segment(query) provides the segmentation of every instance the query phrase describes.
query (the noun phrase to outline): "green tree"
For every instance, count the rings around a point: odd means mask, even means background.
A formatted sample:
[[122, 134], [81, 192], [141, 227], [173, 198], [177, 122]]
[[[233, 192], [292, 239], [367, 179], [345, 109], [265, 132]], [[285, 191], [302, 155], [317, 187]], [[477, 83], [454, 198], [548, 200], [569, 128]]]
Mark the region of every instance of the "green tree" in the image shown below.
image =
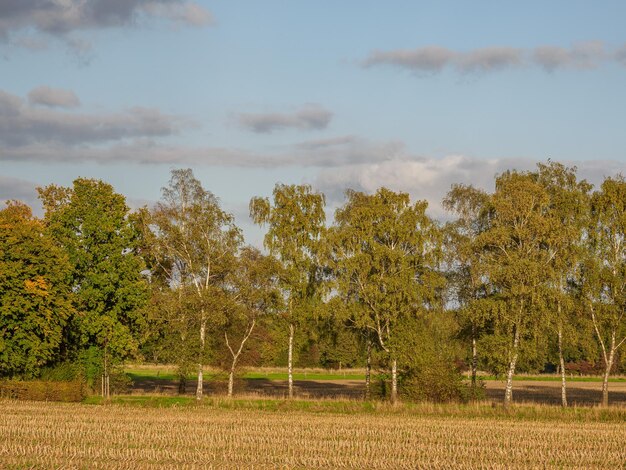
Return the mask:
[[496, 190], [489, 200], [489, 226], [476, 239], [477, 248], [481, 254], [481, 263], [485, 268], [485, 274], [493, 287], [497, 299], [507, 306], [498, 310], [500, 314], [495, 319], [500, 334], [509, 338], [506, 348], [507, 362], [507, 380], [504, 399], [507, 406], [512, 400], [513, 379], [520, 352], [520, 343], [542, 334], [546, 323], [543, 305], [546, 297], [545, 280], [551, 278], [551, 253], [545, 248], [553, 233], [550, 222], [545, 216], [549, 209], [550, 197], [546, 190], [528, 173], [513, 172], [502, 173], [496, 180]]
[[[174, 302], [178, 301], [177, 307], [171, 310], [186, 320], [170, 323], [184, 328], [191, 327], [197, 330], [196, 342], [192, 342], [196, 360], [198, 378], [195, 398], [201, 399], [203, 394], [203, 371], [207, 353], [207, 329], [211, 326], [220, 325], [225, 322], [227, 305], [227, 277], [236, 265], [235, 261], [242, 239], [240, 231], [234, 223], [232, 215], [225, 212], [220, 208], [218, 199], [210, 192], [204, 189], [190, 169], [173, 170], [168, 187], [162, 189], [162, 199], [149, 213], [143, 212], [146, 244], [152, 248], [151, 267], [153, 273], [164, 278], [164, 283], [177, 293], [173, 297]], [[185, 331], [179, 331], [181, 340], [190, 341]]]
[[477, 243], [477, 239], [489, 226], [489, 194], [472, 186], [454, 185], [443, 200], [444, 207], [457, 215], [457, 220], [446, 225], [445, 230], [445, 244], [444, 251], [447, 255], [447, 270], [450, 288], [454, 291], [453, 299], [456, 303], [456, 311], [461, 331], [461, 336], [471, 341], [471, 357], [470, 365], [472, 392], [477, 393], [478, 343], [481, 336], [486, 333], [497, 305], [493, 298], [493, 290], [485, 273], [485, 267], [481, 263], [481, 248]]
[[593, 193], [591, 201], [591, 219], [587, 235], [588, 245], [588, 254], [583, 273], [583, 291], [600, 347], [605, 367], [602, 389], [602, 406], [608, 406], [608, 379], [615, 362], [617, 352], [626, 342], [626, 180], [621, 176], [614, 178], [606, 178], [599, 191]]
[[544, 217], [551, 228], [544, 247], [548, 251], [551, 267], [546, 273], [552, 275], [547, 281], [547, 307], [551, 310], [548, 314], [556, 333], [559, 362], [559, 369], [561, 373], [561, 396], [562, 406], [567, 406], [567, 393], [564, 350], [564, 336], [572, 339], [576, 332], [576, 325], [580, 323], [580, 318], [576, 315], [578, 311], [572, 287], [584, 254], [583, 233], [588, 217], [590, 184], [585, 181], [578, 181], [575, 168], [569, 168], [557, 162], [548, 161], [547, 165], [539, 163], [535, 174], [538, 182], [545, 188], [549, 197], [549, 204]]
[[237, 365], [246, 344], [255, 329], [259, 317], [270, 314], [282, 308], [282, 300], [278, 286], [278, 266], [275, 258], [263, 255], [258, 249], [247, 247], [240, 251], [237, 261], [237, 267], [232, 274], [230, 284], [230, 298], [232, 304], [227, 313], [227, 318], [224, 330], [224, 338], [226, 346], [230, 354], [231, 361], [229, 369], [228, 396], [233, 396], [234, 378]]
[[355, 328], [371, 332], [379, 346], [388, 356], [391, 374], [391, 401], [396, 402], [398, 394], [398, 356], [400, 349], [408, 347], [399, 341], [399, 332], [409, 324], [410, 320], [421, 314], [436, 299], [436, 291], [441, 285], [441, 278], [433, 269], [438, 246], [438, 229], [425, 213], [427, 203], [422, 201], [412, 204], [408, 194], [394, 192], [382, 187], [373, 195], [352, 191], [347, 192], [347, 203], [336, 212], [334, 224], [329, 234], [329, 241], [332, 245], [332, 267], [336, 280], [336, 289], [341, 298], [351, 305], [351, 320]]
[[38, 189], [45, 211], [45, 224], [58, 245], [66, 251], [72, 268], [71, 286], [74, 293], [76, 315], [72, 317], [70, 341], [77, 343], [78, 351], [97, 346], [102, 355], [103, 382], [103, 394], [108, 397], [110, 393], [109, 377], [112, 364], [123, 359], [136, 352], [141, 331], [144, 326], [143, 309], [147, 301], [147, 287], [142, 272], [145, 268], [142, 258], [137, 253], [139, 234], [135, 219], [130, 213], [123, 196], [116, 193], [109, 184], [96, 180], [79, 178], [74, 181], [72, 189], [52, 185]]
[[287, 185], [277, 184], [274, 189], [272, 202], [267, 198], [254, 197], [250, 203], [250, 215], [256, 224], [269, 226], [263, 242], [271, 254], [279, 260], [281, 267], [279, 277], [279, 283], [285, 303], [283, 315], [288, 326], [288, 388], [289, 398], [293, 397], [293, 351], [295, 330], [311, 313], [320, 298], [321, 273], [318, 256], [325, 227], [324, 195], [314, 192], [309, 185]]
[[71, 268], [66, 256], [53, 242], [40, 220], [34, 218], [29, 207], [19, 202], [10, 201], [0, 213], [0, 376], [16, 376], [31, 377], [36, 376], [42, 366], [58, 361], [64, 328], [68, 319], [73, 313], [71, 298], [70, 281]]

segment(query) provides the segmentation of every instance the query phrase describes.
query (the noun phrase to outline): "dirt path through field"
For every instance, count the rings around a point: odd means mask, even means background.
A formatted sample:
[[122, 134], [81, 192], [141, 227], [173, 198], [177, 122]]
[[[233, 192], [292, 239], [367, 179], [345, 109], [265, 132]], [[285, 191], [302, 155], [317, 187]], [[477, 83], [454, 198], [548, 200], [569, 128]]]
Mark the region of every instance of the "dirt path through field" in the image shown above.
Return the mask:
[[[561, 401], [561, 383], [557, 381], [544, 381], [520, 380], [513, 382], [513, 399], [517, 402], [528, 402], [559, 405]], [[568, 401], [570, 405], [595, 405], [601, 402], [601, 382], [568, 382], [567, 387]], [[611, 404], [616, 405], [626, 406], [626, 382], [609, 382], [609, 400]], [[502, 400], [504, 393], [505, 381], [486, 381], [486, 394], [489, 399], [495, 400]]]

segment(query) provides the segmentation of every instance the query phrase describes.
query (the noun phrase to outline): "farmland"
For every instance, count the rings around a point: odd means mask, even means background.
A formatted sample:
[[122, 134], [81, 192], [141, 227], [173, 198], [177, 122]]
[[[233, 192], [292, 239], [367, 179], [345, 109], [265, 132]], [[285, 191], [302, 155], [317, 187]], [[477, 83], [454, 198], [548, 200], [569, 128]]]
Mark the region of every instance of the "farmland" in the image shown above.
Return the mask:
[[412, 407], [377, 405], [379, 409], [368, 409], [363, 403], [346, 401], [317, 402], [241, 400], [235, 401], [207, 400], [205, 404], [160, 408], [114, 405], [93, 405], [0, 401], [0, 464], [6, 468], [56, 468], [60, 467], [101, 468], [166, 468], [177, 467], [200, 468], [246, 467], [265, 468], [447, 468], [451, 467], [528, 468], [563, 467], [620, 468], [626, 460], [624, 425], [626, 414], [623, 409], [580, 409], [561, 414], [559, 410], [537, 407], [515, 407], [509, 410], [476, 405], [462, 406], [417, 405]]
[[[356, 399], [364, 397], [364, 371], [360, 369], [338, 371], [318, 369], [296, 369], [294, 374], [296, 395], [301, 398], [334, 398], [338, 397]], [[125, 371], [133, 381], [131, 392], [135, 394], [158, 393], [169, 395], [178, 394], [178, 384], [175, 378], [175, 367], [164, 365], [131, 365]], [[561, 401], [561, 386], [560, 377], [553, 375], [521, 375], [515, 378], [513, 402], [559, 405]], [[235, 394], [245, 393], [277, 398], [281, 398], [287, 395], [287, 377], [283, 370], [278, 368], [254, 368], [240, 374], [235, 387]], [[590, 376], [568, 378], [568, 394], [571, 404], [592, 406], [601, 403], [601, 378]], [[226, 389], [225, 373], [217, 369], [209, 369], [204, 387], [205, 393], [212, 394], [224, 394]], [[610, 404], [618, 406], [626, 406], [626, 378], [622, 376], [610, 379]], [[505, 382], [486, 375], [483, 382], [485, 387], [485, 399], [500, 403], [504, 395]], [[193, 394], [196, 389], [196, 381], [190, 375], [186, 394]]]

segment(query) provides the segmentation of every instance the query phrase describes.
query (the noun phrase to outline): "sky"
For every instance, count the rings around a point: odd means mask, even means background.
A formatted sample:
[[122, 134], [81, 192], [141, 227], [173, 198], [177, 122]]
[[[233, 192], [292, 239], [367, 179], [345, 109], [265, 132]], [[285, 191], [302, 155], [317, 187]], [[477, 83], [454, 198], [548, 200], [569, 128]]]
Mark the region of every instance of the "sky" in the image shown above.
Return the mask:
[[191, 168], [206, 189], [218, 196], [224, 209], [234, 214], [249, 243], [260, 245], [263, 234], [248, 219], [248, 202], [252, 196], [270, 196], [275, 184], [309, 184], [326, 195], [329, 215], [343, 202], [346, 188], [371, 192], [382, 186], [410, 193], [414, 199], [428, 199], [431, 216], [446, 219], [440, 200], [455, 182], [493, 189], [494, 176], [507, 169], [529, 170], [550, 159], [577, 166], [579, 175], [598, 185], [604, 177], [626, 172], [626, 1], [475, 1], [263, 0], [0, 0], [0, 200], [21, 199], [41, 214], [35, 188], [51, 184], [70, 186], [76, 177], [96, 178], [111, 183], [133, 208], [157, 202], [173, 168]]

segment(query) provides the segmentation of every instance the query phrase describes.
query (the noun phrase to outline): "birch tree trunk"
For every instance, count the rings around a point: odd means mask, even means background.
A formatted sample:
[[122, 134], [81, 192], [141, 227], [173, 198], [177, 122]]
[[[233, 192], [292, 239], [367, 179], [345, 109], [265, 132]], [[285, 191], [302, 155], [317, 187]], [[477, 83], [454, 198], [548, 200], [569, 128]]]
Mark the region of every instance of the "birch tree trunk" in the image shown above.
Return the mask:
[[234, 376], [238, 360], [243, 350], [244, 346], [246, 342], [250, 336], [256, 324], [256, 320], [252, 320], [252, 321], [249, 327], [246, 331], [243, 338], [240, 343], [239, 348], [236, 353], [231, 346], [229, 341], [227, 332], [224, 333], [227, 346], [232, 356], [232, 361], [229, 375], [228, 390], [228, 397], [233, 397], [234, 380]]
[[516, 363], [518, 358], [519, 334], [519, 329], [517, 324], [514, 327], [515, 330], [513, 343], [509, 366], [507, 374], [507, 380], [506, 385], [504, 403], [506, 407], [512, 403], [512, 398], [513, 378], [515, 370]]
[[394, 358], [392, 361], [392, 365], [391, 369], [392, 375], [392, 382], [391, 387], [392, 385], [391, 394], [391, 401], [392, 405], [397, 403], [397, 398], [398, 394], [397, 389], [397, 360]]
[[371, 339], [367, 338], [367, 353], [366, 364], [365, 385], [365, 400], [370, 400], [371, 396]]
[[293, 398], [293, 343], [295, 328], [294, 324], [290, 322], [289, 329], [289, 334], [288, 357], [288, 396], [290, 399]]
[[472, 351], [471, 374], [471, 386], [473, 391], [475, 391], [477, 384], [477, 346], [476, 337], [473, 330], [472, 337]]
[[[567, 408], [568, 404], [567, 400], [566, 377], [565, 366], [562, 345], [562, 326], [559, 322], [558, 331], [558, 340], [559, 358], [561, 377], [561, 392], [562, 406]], [[559, 311], [560, 309], [560, 303], [559, 305]]]
[[200, 328], [200, 347], [198, 361], [198, 376], [196, 394], [196, 399], [201, 401], [203, 394], [203, 359], [205, 347], [205, 343], [206, 321], [202, 320]]
[[609, 403], [608, 396], [608, 392], [609, 378], [610, 374], [613, 364], [615, 356], [615, 333], [613, 332], [611, 340], [611, 344], [608, 359], [605, 363], [605, 370], [603, 378], [602, 391], [602, 406], [607, 408]]

